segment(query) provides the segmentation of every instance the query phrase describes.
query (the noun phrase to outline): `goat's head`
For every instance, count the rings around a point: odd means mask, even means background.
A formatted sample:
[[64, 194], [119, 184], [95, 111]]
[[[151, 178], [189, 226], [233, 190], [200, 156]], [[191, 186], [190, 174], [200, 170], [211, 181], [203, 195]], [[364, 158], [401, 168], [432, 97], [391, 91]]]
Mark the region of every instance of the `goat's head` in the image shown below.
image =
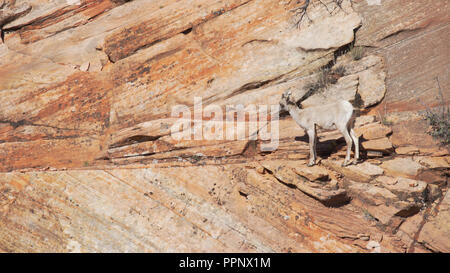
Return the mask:
[[279, 103], [280, 105], [280, 109], [283, 111], [288, 111], [287, 105], [294, 105], [296, 104], [293, 98], [292, 97], [292, 92], [289, 90], [285, 92], [282, 95], [281, 99]]

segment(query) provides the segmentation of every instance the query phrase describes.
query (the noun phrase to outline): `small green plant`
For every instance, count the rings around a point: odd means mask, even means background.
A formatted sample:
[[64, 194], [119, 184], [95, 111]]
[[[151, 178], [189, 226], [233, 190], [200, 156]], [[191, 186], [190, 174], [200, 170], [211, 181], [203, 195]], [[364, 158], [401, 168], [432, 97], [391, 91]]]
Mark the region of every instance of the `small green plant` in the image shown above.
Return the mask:
[[441, 140], [442, 144], [446, 145], [450, 144], [450, 117], [447, 110], [446, 114], [442, 116], [436, 113], [431, 112], [427, 113], [426, 117], [432, 127], [430, 133], [433, 137]]
[[338, 66], [332, 70], [333, 74], [337, 76], [339, 78], [344, 76], [346, 72], [346, 68], [344, 66], [340, 65]]
[[388, 120], [386, 117], [383, 117], [381, 121], [382, 124], [386, 126], [392, 126], [393, 124], [393, 122]]
[[326, 88], [327, 84], [324, 77], [323, 78], [323, 73], [321, 72], [318, 77], [316, 81], [306, 84], [305, 89], [307, 92], [308, 96], [312, 95], [316, 93], [321, 93]]
[[364, 55], [364, 47], [358, 46], [352, 46], [350, 50], [350, 53], [353, 59], [354, 60], [356, 61], [362, 59]]
[[83, 167], [88, 167], [90, 165], [88, 161], [84, 161], [83, 165], [85, 166]]
[[387, 102], [388, 101], [384, 100], [384, 113], [382, 117], [379, 111], [377, 111], [379, 118], [379, 120], [383, 125], [391, 127], [394, 123], [392, 121], [388, 120], [387, 115]]
[[330, 76], [330, 69], [326, 68], [322, 68], [318, 76], [318, 81], [317, 83], [319, 84], [320, 88], [324, 88], [328, 86], [331, 82], [332, 80]]
[[429, 134], [435, 138], [440, 140], [443, 145], [447, 145], [450, 144], [450, 107], [446, 104], [441, 88], [438, 77], [435, 78], [437, 83], [440, 100], [440, 106], [436, 110], [432, 110], [427, 106], [425, 106], [425, 112], [423, 115], [428, 122], [431, 128], [430, 129]]
[[203, 159], [204, 155], [202, 153], [199, 153], [192, 155], [190, 159], [192, 160], [189, 160], [193, 163], [196, 163]]
[[367, 220], [376, 221], [378, 220], [370, 213], [364, 208], [362, 208], [362, 211], [364, 216]]

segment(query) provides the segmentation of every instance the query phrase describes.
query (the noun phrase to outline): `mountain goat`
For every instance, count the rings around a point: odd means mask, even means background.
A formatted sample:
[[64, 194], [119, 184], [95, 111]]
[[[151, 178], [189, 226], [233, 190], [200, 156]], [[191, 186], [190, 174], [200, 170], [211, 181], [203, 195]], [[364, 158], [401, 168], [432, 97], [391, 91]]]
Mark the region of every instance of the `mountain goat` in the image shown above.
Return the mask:
[[310, 158], [308, 166], [313, 166], [316, 162], [316, 125], [326, 130], [338, 129], [343, 135], [347, 145], [347, 151], [343, 166], [346, 166], [350, 164], [350, 155], [353, 142], [355, 143], [355, 163], [357, 163], [359, 159], [359, 140], [352, 128], [353, 122], [353, 116], [354, 110], [353, 106], [350, 102], [343, 100], [339, 100], [335, 102], [318, 106], [310, 107], [303, 109], [298, 106], [296, 101], [292, 97], [291, 91], [283, 93], [280, 103], [280, 108], [288, 112], [298, 125], [306, 131], [309, 137], [310, 154]]

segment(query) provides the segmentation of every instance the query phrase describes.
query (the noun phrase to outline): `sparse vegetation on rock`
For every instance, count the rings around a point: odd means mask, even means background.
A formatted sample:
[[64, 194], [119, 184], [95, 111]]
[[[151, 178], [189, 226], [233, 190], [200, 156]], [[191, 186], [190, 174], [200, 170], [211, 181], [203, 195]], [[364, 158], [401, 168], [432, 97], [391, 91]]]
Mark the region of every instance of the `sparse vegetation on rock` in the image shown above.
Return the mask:
[[343, 66], [338, 66], [338, 67], [330, 69], [331, 68], [322, 68], [318, 74], [317, 78], [318, 79], [314, 81], [309, 83], [304, 87], [308, 91], [309, 95], [313, 95], [314, 93], [318, 93], [322, 92], [331, 85], [336, 84], [339, 78], [343, 77], [345, 74], [345, 67]]
[[353, 60], [357, 61], [362, 59], [364, 56], [364, 47], [360, 46], [352, 46], [350, 50], [350, 53], [353, 59]]
[[438, 87], [438, 91], [440, 104], [437, 108], [433, 110], [426, 106], [425, 112], [423, 115], [428, 122], [430, 126], [429, 134], [435, 138], [440, 140], [443, 145], [447, 145], [450, 144], [450, 106], [446, 104], [446, 102], [440, 86], [439, 79], [436, 77], [435, 79]]

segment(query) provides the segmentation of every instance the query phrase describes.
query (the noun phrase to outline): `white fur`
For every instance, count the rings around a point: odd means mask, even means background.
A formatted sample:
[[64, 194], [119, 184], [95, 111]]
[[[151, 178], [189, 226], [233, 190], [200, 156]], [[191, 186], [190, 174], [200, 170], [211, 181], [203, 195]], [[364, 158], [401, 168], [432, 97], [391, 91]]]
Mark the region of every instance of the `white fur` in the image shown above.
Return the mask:
[[358, 138], [351, 127], [353, 124], [353, 114], [354, 110], [352, 105], [350, 102], [343, 100], [339, 100], [335, 102], [323, 105], [300, 109], [293, 100], [290, 91], [282, 96], [280, 103], [281, 108], [287, 110], [298, 125], [306, 131], [309, 137], [310, 151], [310, 160], [308, 166], [312, 166], [315, 165], [316, 157], [316, 126], [329, 130], [338, 129], [343, 135], [347, 144], [347, 151], [343, 166], [349, 165], [350, 155], [353, 142], [355, 143], [355, 164], [359, 158], [359, 142]]

